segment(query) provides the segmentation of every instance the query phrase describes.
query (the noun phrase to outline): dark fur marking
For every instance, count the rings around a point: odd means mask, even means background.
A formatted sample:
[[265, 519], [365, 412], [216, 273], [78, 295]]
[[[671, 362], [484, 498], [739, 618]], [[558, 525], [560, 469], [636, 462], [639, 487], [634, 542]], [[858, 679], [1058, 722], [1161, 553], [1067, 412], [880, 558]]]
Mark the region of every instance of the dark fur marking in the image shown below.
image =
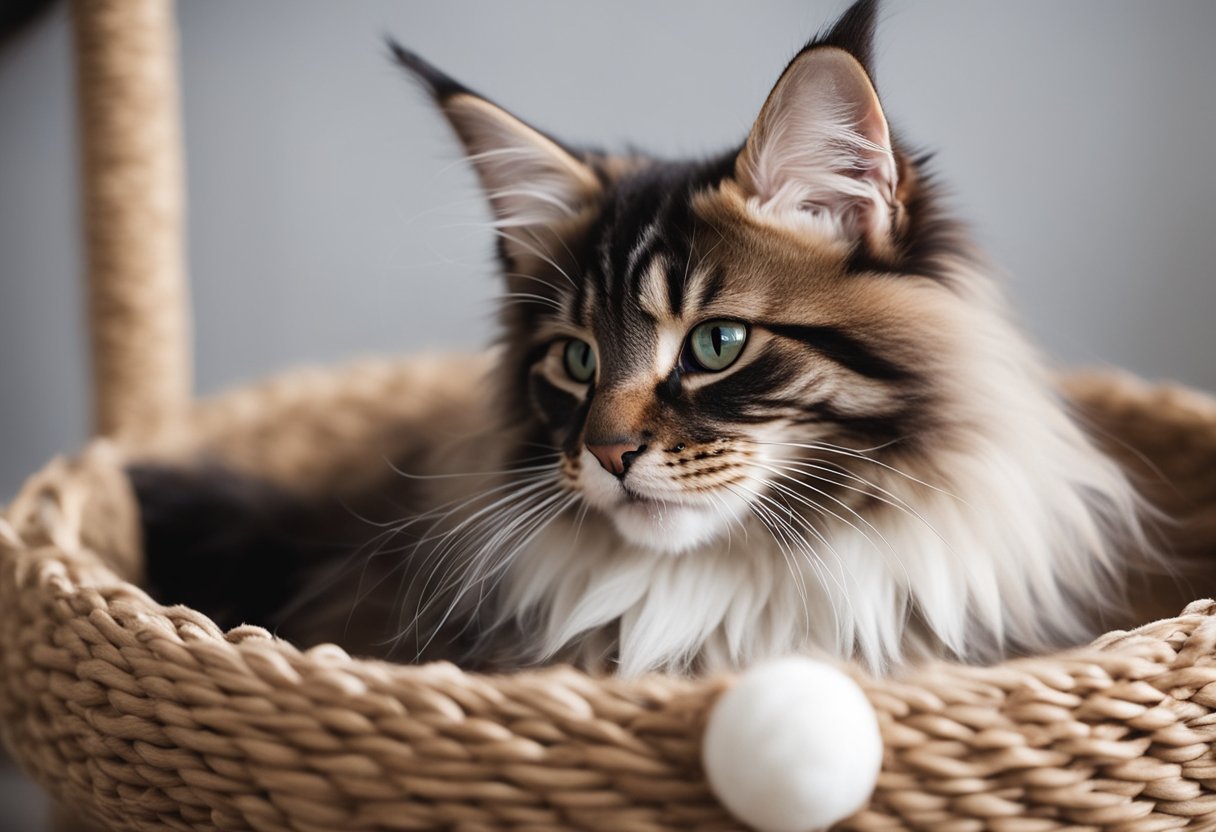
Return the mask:
[[713, 269], [706, 280], [702, 291], [698, 300], [698, 305], [702, 307], [708, 306], [722, 291], [725, 286], [726, 280], [726, 271], [722, 268], [718, 267]]
[[539, 372], [532, 372], [530, 379], [530, 388], [533, 401], [544, 420], [554, 426], [565, 427], [578, 407], [579, 399], [567, 391], [553, 384]]
[[800, 55], [811, 49], [823, 47], [833, 47], [842, 49], [854, 56], [872, 78], [872, 50], [879, 6], [878, 0], [859, 0], [849, 7], [830, 29], [817, 35], [800, 51]]
[[839, 429], [873, 442], [880, 443], [905, 440], [915, 435], [914, 424], [915, 420], [907, 410], [903, 409], [893, 414], [860, 416], [844, 414], [832, 406], [831, 402], [822, 401], [801, 406], [805, 416], [793, 421], [800, 424], [830, 424]]
[[[732, 174], [738, 149], [733, 150], [705, 161], [657, 162], [630, 173], [620, 179], [604, 196], [599, 217], [589, 233], [593, 243], [590, 248], [599, 269], [606, 263], [615, 274], [598, 274], [597, 288], [613, 308], [635, 307], [639, 277], [654, 257], [661, 255], [668, 261], [668, 302], [675, 311], [683, 304], [683, 269], [676, 266], [689, 261], [691, 252], [692, 198], [696, 193], [718, 185]], [[637, 258], [636, 268], [627, 275], [625, 267], [643, 237], [643, 232], [653, 224], [655, 232]]]
[[736, 467], [734, 464], [729, 463], [698, 470], [690, 471], [679, 475], [678, 479], [683, 479], [702, 476], [709, 476]]
[[907, 381], [915, 377], [914, 373], [900, 365], [881, 356], [863, 341], [839, 327], [768, 323], [764, 327], [776, 335], [803, 343], [855, 373], [878, 380], [896, 382]]
[[455, 95], [462, 94], [477, 95], [470, 89], [446, 74], [414, 52], [407, 49], [390, 37], [386, 41], [392, 57], [398, 65], [408, 70], [420, 82], [424, 85], [428, 93], [440, 104], [447, 99]]
[[[509, 112], [485, 96], [481, 95], [445, 73], [413, 51], [406, 48], [391, 37], [386, 37], [386, 41], [391, 57], [397, 65], [407, 70], [411, 76], [421, 83], [432, 98], [441, 107], [449, 99], [457, 95], [468, 95], [489, 103], [505, 112]], [[576, 159], [586, 161], [586, 153], [571, 147], [545, 132], [519, 119], [524, 124], [556, 145]], [[459, 136], [465, 144], [467, 150], [470, 146], [464, 136]]]
[[[687, 275], [687, 271], [674, 267], [669, 263], [666, 272], [668, 305], [671, 316], [678, 319], [681, 315], [684, 305]], [[688, 257], [691, 258], [691, 244], [688, 245], [689, 253]]]
[[656, 386], [656, 393], [660, 401], [669, 402], [677, 401], [683, 395], [683, 389], [680, 371], [678, 367], [672, 370], [665, 379]]
[[790, 382], [800, 372], [780, 352], [769, 346], [753, 359], [748, 366], [729, 374], [698, 390], [689, 405], [680, 404], [686, 416], [692, 423], [706, 426], [711, 439], [717, 440], [721, 435], [720, 425], [761, 423], [772, 418], [768, 413], [757, 413], [750, 409], [750, 405]]

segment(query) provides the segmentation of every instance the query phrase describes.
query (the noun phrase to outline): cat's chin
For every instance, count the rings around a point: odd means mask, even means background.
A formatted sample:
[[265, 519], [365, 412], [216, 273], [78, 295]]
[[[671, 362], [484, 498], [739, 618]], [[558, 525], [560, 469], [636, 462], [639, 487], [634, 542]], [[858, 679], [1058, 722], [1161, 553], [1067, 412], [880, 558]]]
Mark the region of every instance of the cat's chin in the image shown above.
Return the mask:
[[720, 508], [709, 506], [704, 507], [636, 498], [624, 500], [608, 512], [618, 533], [629, 543], [664, 553], [677, 554], [703, 545], [722, 535], [731, 521]]

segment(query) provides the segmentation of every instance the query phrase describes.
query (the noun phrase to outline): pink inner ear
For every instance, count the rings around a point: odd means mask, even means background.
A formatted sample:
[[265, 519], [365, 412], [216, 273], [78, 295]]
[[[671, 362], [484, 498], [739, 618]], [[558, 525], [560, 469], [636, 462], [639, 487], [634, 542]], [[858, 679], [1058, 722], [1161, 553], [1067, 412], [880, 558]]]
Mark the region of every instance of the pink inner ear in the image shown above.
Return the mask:
[[851, 239], [867, 236], [885, 237], [889, 231], [896, 175], [887, 123], [877, 96], [863, 68], [850, 54], [836, 48], [819, 48], [803, 54], [788, 68], [767, 100], [738, 163], [739, 178], [761, 213], [804, 227], [810, 223], [835, 236]]
[[890, 147], [889, 129], [876, 92], [867, 75], [857, 62], [846, 54], [833, 50], [834, 54], [826, 56], [831, 60], [821, 69], [825, 81], [843, 104], [850, 107], [854, 131], [870, 142], [888, 151]]

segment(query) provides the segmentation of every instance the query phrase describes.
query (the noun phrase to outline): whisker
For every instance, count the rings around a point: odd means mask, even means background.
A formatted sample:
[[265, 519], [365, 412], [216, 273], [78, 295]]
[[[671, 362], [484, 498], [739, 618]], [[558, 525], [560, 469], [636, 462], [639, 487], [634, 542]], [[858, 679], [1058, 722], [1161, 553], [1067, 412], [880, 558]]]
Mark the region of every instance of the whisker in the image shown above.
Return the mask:
[[[759, 466], [773, 474], [807, 488], [837, 504], [856, 517], [871, 530], [877, 534], [890, 551], [895, 552], [890, 544], [876, 527], [865, 518], [855, 509], [837, 497], [810, 484], [807, 480], [808, 476], [815, 479], [820, 478], [795, 469], [786, 469], [793, 470], [802, 476], [794, 476], [776, 467], [768, 466]], [[801, 495], [793, 494], [789, 487], [776, 482], [770, 481], [771, 486], [784, 490], [791, 491], [792, 496], [821, 511], [828, 513], [836, 519], [852, 525], [847, 519], [824, 507], [816, 501], [809, 501]], [[822, 480], [826, 483], [852, 489], [861, 493], [867, 494], [861, 490], [845, 485]], [[858, 531], [862, 531], [853, 526]]]
[[[545, 471], [550, 472], [555, 472], [559, 469], [553, 464], [541, 464], [524, 467], [507, 468], [499, 470], [435, 474], [413, 474], [400, 468], [386, 457], [386, 462], [394, 473], [411, 480], [428, 480], [479, 477], [488, 477]], [[559, 455], [555, 453], [533, 457], [530, 459], [538, 459], [555, 458]], [[510, 487], [513, 483], [507, 483], [502, 487]]]
[[[431, 527], [433, 529], [458, 512], [467, 508], [479, 501], [507, 489], [514, 489], [513, 493], [505, 497], [500, 497], [462, 521], [454, 528], [437, 536], [427, 533], [420, 538], [402, 546], [389, 549], [385, 548], [386, 540], [364, 560], [363, 575], [374, 558], [387, 554], [392, 554], [410, 550], [416, 551], [432, 541], [442, 541], [450, 535], [458, 534], [464, 527], [486, 513], [509, 505], [511, 501], [520, 499], [552, 482], [548, 475], [539, 474], [525, 480], [506, 483], [484, 491], [464, 500], [452, 501], [455, 505], [437, 517]], [[365, 590], [363, 577], [360, 579], [348, 618], [348, 624], [357, 606], [361, 603], [398, 569], [404, 570], [402, 580], [411, 572], [406, 567], [410, 562], [409, 558], [401, 558], [399, 563]], [[434, 572], [442, 563], [442, 555], [431, 549], [418, 566], [423, 569], [431, 558], [435, 558], [435, 563], [422, 590], [424, 594]], [[426, 516], [420, 515], [386, 533], [388, 539], [403, 532]], [[427, 513], [434, 516], [438, 510]]]
[[801, 461], [786, 460], [800, 467], [784, 469], [801, 475], [789, 478], [801, 483], [808, 477], [821, 480], [825, 483], [857, 492], [897, 509], [914, 518], [924, 525], [945, 545], [950, 548], [949, 541], [916, 509], [906, 501], [883, 488], [861, 477], [843, 472], [837, 472], [811, 465], [807, 466], [836, 475], [845, 475], [891, 497], [890, 500], [880, 494], [875, 494], [848, 484], [826, 479], [822, 474], [814, 474], [803, 470]]
[[801, 448], [830, 453], [834, 453], [872, 463], [906, 479], [949, 497], [966, 505], [965, 500], [937, 486], [922, 480], [882, 461], [874, 459], [854, 450], [820, 443], [811, 444], [803, 443], [765, 441], [758, 441], [754, 444]]
[[730, 529], [731, 523], [738, 526], [743, 535], [744, 543], [746, 545], [748, 537], [747, 527], [742, 522], [729, 508], [723, 498], [712, 491], [703, 492], [716, 503], [718, 510], [721, 514], [729, 519], [727, 526], [728, 538], [728, 552], [733, 542]]
[[[793, 477], [774, 468], [766, 466], [759, 466], [780, 477], [790, 480], [831, 500], [853, 515], [864, 525], [878, 536], [904, 572], [906, 578], [910, 578], [897, 550], [893, 547], [880, 530], [853, 508], [832, 495], [807, 483], [804, 478]], [[859, 534], [872, 546], [877, 549], [877, 544], [865, 531], [849, 520], [816, 501], [798, 494], [792, 489], [778, 482], [769, 481], [769, 486], [783, 492], [812, 509], [829, 515], [847, 525]], [[833, 552], [841, 562], [843, 568], [852, 574], [846, 559], [840, 558], [833, 548]], [[825, 545], [832, 545], [824, 538]]]
[[538, 248], [499, 228], [492, 228], [493, 232], [500, 237], [514, 243], [524, 249], [556, 270], [573, 288], [577, 289], [577, 282], [549, 256]]
[[544, 306], [560, 312], [564, 311], [562, 304], [550, 298], [532, 293], [518, 292], [509, 292], [500, 294], [493, 299], [498, 306], [504, 306], [510, 304], [535, 304]]
[[557, 493], [549, 496], [539, 504], [527, 510], [507, 528], [494, 535], [491, 539], [481, 546], [481, 552], [498, 547], [499, 541], [508, 542], [517, 529], [524, 535], [506, 554], [491, 558], [477, 557], [466, 562], [480, 566], [492, 559], [497, 561], [488, 571], [471, 581], [465, 574], [459, 577], [458, 582], [461, 586], [438, 623], [432, 629], [431, 635], [420, 651], [425, 651], [467, 594], [475, 587], [482, 593], [486, 581], [496, 575], [501, 575], [517, 553], [525, 547], [563, 512], [578, 499], [577, 495]]
[[424, 538], [415, 545], [421, 545], [435, 540], [440, 544], [429, 552], [426, 558], [435, 560], [435, 565], [420, 591], [425, 595], [431, 578], [445, 559], [460, 543], [471, 535], [481, 533], [481, 530], [509, 509], [513, 511], [530, 502], [539, 495], [544, 495], [547, 491], [560, 487], [551, 478], [545, 477], [496, 500], [491, 504], [480, 509], [472, 515], [462, 520], [453, 528], [434, 538]]
[[[396, 520], [388, 522], [375, 521], [362, 515], [349, 506], [343, 506], [353, 517], [381, 531], [358, 546], [332, 569], [326, 571], [311, 582], [311, 587], [303, 590], [281, 611], [284, 618], [289, 617], [305, 605], [316, 598], [361, 562], [364, 576], [372, 560], [381, 555], [403, 550], [409, 546], [392, 549], [385, 549], [388, 541], [420, 523], [445, 517], [505, 488], [519, 487], [520, 482], [515, 482], [482, 491], [468, 497], [454, 499], [404, 521]], [[363, 577], [360, 577], [356, 590], [356, 606], [362, 598]], [[539, 474], [521, 481], [525, 484], [549, 478]]]
[[[783, 558], [803, 605], [804, 638], [810, 640], [810, 622], [811, 616], [809, 600], [804, 583], [794, 567], [795, 556], [788, 544], [792, 543], [788, 533], [796, 534], [792, 528], [766, 506], [753, 500], [743, 497], [749, 510], [755, 515], [776, 545]], [[814, 571], [819, 575], [818, 554], [809, 549], [807, 561]], [[726, 487], [734, 493], [736, 488], [740, 488], [747, 493], [759, 497], [757, 493], [745, 486], [733, 486], [728, 484]], [[834, 600], [829, 597], [833, 620], [839, 622]], [[809, 547], [808, 542], [802, 539], [803, 547]]]
[[[874, 499], [878, 499], [892, 506], [912, 510], [912, 506], [903, 498], [867, 479], [850, 471], [840, 464], [817, 458], [805, 459], [788, 459], [780, 458], [772, 462], [796, 466], [800, 469], [808, 469], [846, 478], [875, 490], [890, 499], [884, 499], [878, 495], [852, 485], [832, 482], [837, 485], [856, 491]], [[821, 475], [808, 473], [807, 475], [817, 477]]]
[[[785, 514], [791, 519], [786, 523], [793, 529], [792, 522], [796, 521], [819, 541], [824, 544], [840, 563], [847, 569], [844, 560], [823, 533], [817, 529], [786, 503], [780, 503], [771, 496], [752, 490], [753, 495], [758, 499], [765, 501], [784, 510]], [[836, 576], [828, 572], [850, 608], [852, 613], [852, 607], [849, 594]], [[818, 561], [826, 568], [826, 562], [815, 552]], [[806, 503], [815, 509], [814, 504]], [[769, 483], [770, 487], [775, 484]], [[804, 542], [810, 543], [803, 538]]]
[[[418, 600], [412, 620], [406, 625], [403, 608], [398, 635], [390, 641], [397, 644], [406, 633], [414, 632], [416, 640], [420, 634], [418, 627], [426, 613], [452, 588], [459, 584], [467, 573], [477, 565], [476, 555], [484, 550], [486, 541], [503, 532], [512, 530], [554, 495], [544, 489], [514, 503], [506, 502], [489, 515], [476, 523], [464, 522], [458, 527], [460, 533], [444, 542], [427, 556], [434, 558], [434, 563], [417, 596]], [[473, 549], [464, 548], [465, 556], [461, 562], [455, 564], [447, 557], [461, 541], [474, 536]], [[454, 571], [441, 581], [434, 594], [427, 592], [441, 567]], [[418, 646], [420, 656], [452, 611], [450, 607], [441, 623], [432, 628], [431, 638], [426, 645]], [[495, 529], [496, 521], [510, 512], [516, 516], [507, 526]], [[459, 604], [457, 598], [451, 604]]]
[[[513, 559], [550, 525], [563, 512], [579, 500], [578, 494], [567, 494], [564, 501], [557, 499], [548, 501], [533, 514], [531, 519], [522, 524], [519, 533], [523, 535], [506, 553], [497, 557], [497, 561], [478, 581], [479, 585], [497, 575], [500, 580]], [[497, 586], [497, 579], [491, 588], [492, 589]], [[560, 494], [555, 497], [560, 498]]]

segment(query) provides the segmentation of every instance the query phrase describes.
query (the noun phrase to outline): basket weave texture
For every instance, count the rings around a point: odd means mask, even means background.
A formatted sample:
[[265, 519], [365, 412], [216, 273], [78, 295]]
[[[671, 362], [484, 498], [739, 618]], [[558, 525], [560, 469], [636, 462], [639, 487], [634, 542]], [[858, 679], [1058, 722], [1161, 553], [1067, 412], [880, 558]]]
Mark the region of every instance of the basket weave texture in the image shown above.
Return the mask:
[[[739, 828], [713, 796], [700, 769], [700, 738], [710, 709], [731, 679], [594, 679], [565, 667], [491, 678], [465, 673], [448, 664], [408, 667], [353, 659], [332, 645], [301, 651], [253, 626], [223, 632], [197, 611], [160, 605], [129, 581], [139, 576], [138, 518], [121, 466], [134, 456], [189, 461], [204, 453], [304, 490], [341, 488], [358, 481], [368, 463], [409, 441], [409, 426], [469, 396], [457, 382], [485, 360], [448, 358], [304, 372], [197, 404], [179, 435], [146, 447], [102, 441], [37, 473], [0, 520], [0, 737], [16, 760], [59, 799], [109, 828], [139, 830], [571, 829], [635, 830]], [[883, 771], [870, 806], [841, 826], [848, 829], [1003, 830], [1107, 829], [1137, 831], [1216, 827], [1216, 603], [1197, 600], [1179, 616], [1105, 636], [1089, 648], [980, 669], [940, 663], [882, 681], [852, 670], [878, 714], [885, 746]], [[1176, 388], [1152, 388], [1124, 377], [1088, 376], [1068, 383], [1083, 413], [1179, 522], [1168, 527], [1178, 553], [1197, 558], [1216, 547], [1216, 402]]]

